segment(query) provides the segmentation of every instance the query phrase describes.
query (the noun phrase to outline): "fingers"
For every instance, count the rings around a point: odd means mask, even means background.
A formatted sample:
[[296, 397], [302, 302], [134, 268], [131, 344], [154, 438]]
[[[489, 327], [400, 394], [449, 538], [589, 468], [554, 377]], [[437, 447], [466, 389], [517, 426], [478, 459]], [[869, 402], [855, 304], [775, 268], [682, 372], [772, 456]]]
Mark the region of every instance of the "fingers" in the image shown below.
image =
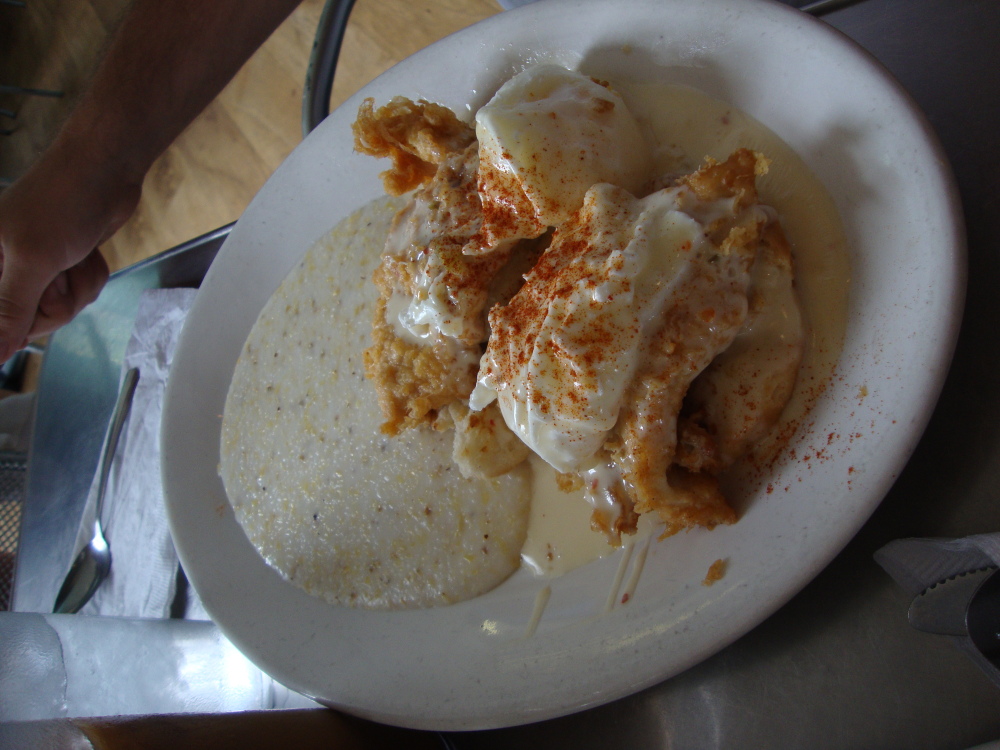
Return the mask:
[[45, 289], [46, 279], [31, 269], [17, 264], [6, 257], [0, 277], [0, 362], [4, 362], [26, 343], [35, 318], [40, 298]]
[[51, 333], [74, 318], [84, 307], [96, 299], [107, 280], [109, 273], [108, 267], [101, 253], [95, 249], [78, 264], [59, 274], [55, 278], [46, 288], [40, 298], [36, 315], [27, 337], [33, 338]]
[[133, 212], [141, 194], [141, 179], [116, 159], [97, 158], [88, 148], [89, 133], [65, 130], [22, 177], [0, 192], [0, 303], [0, 362], [7, 360], [29, 338], [49, 333], [68, 321], [97, 296], [108, 275], [107, 265], [94, 248], [121, 226]]

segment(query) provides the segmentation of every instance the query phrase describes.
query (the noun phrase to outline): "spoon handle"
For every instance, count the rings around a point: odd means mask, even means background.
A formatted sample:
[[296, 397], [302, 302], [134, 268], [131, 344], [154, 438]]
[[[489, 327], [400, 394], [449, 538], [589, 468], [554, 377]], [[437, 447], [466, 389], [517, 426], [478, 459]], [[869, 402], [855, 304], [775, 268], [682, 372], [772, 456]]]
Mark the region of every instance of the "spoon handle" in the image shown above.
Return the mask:
[[53, 612], [58, 614], [77, 613], [87, 602], [107, 575], [111, 564], [111, 555], [102, 530], [102, 510], [110, 470], [122, 429], [130, 410], [139, 375], [138, 368], [132, 368], [125, 375], [101, 449], [98, 487], [95, 505], [95, 517], [93, 527], [93, 536], [89, 542], [78, 554], [70, 568], [57, 595]]
[[96, 523], [101, 523], [103, 505], [111, 466], [123, 426], [130, 412], [132, 400], [139, 378], [139, 369], [133, 367], [126, 372], [112, 415], [112, 419], [105, 437], [100, 456], [99, 480], [96, 501], [95, 513]]

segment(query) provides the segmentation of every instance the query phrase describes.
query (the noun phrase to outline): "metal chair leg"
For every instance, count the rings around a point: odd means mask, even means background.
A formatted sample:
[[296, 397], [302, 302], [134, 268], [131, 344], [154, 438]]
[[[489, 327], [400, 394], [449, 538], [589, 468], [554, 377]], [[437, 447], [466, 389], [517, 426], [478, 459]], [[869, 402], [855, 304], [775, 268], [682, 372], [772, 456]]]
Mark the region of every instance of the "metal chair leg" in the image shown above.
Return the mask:
[[305, 81], [302, 120], [303, 136], [307, 135], [329, 114], [332, 85], [345, 29], [355, 0], [328, 0], [320, 18]]

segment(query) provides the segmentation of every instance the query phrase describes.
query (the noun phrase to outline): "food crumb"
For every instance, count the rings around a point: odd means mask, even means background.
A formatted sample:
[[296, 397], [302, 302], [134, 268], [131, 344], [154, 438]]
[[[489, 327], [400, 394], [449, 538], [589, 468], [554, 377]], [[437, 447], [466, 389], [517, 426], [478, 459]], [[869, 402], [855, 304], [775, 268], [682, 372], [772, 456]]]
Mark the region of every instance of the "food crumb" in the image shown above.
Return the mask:
[[722, 578], [725, 574], [727, 566], [727, 561], [720, 558], [711, 564], [705, 577], [702, 582], [702, 585], [706, 586], [710, 586]]

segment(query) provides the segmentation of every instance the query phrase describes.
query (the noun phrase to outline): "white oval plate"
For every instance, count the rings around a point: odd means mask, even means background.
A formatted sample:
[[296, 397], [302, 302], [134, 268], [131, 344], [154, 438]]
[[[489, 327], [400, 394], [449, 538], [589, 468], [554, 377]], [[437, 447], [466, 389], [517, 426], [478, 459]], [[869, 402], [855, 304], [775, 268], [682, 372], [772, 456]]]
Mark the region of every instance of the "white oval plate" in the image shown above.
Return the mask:
[[[164, 481], [171, 527], [182, 564], [212, 617], [237, 647], [274, 678], [294, 689], [360, 716], [417, 728], [474, 729], [537, 721], [616, 699], [669, 677], [713, 654], [767, 617], [823, 568], [867, 520], [904, 465], [928, 420], [950, 361], [964, 294], [964, 239], [956, 193], [937, 141], [909, 98], [865, 52], [820, 21], [768, 0], [546, 0], [488, 20], [429, 47], [381, 76], [335, 112], [291, 154], [246, 210], [204, 280], [180, 342], [167, 394], [162, 435]], [[422, 96], [467, 114], [481, 106], [504, 80], [532, 62], [558, 62], [610, 80], [659, 80], [689, 84], [739, 107], [770, 127], [797, 151], [830, 191], [844, 220], [853, 270], [846, 342], [837, 376], [791, 447], [802, 454], [824, 450], [824, 461], [785, 461], [774, 468], [774, 493], [758, 492], [737, 525], [707, 533], [691, 532], [651, 546], [634, 599], [603, 612], [622, 553], [579, 569], [551, 583], [551, 599], [533, 637], [524, 636], [542, 582], [523, 570], [486, 596], [452, 606], [419, 611], [371, 612], [331, 606], [286, 583], [261, 560], [235, 522], [217, 472], [221, 413], [236, 359], [261, 307], [309, 246], [349, 212], [381, 193], [377, 161], [353, 153], [349, 127], [362, 97]], [[727, 574], [712, 587], [699, 585], [712, 561], [727, 558]]]

